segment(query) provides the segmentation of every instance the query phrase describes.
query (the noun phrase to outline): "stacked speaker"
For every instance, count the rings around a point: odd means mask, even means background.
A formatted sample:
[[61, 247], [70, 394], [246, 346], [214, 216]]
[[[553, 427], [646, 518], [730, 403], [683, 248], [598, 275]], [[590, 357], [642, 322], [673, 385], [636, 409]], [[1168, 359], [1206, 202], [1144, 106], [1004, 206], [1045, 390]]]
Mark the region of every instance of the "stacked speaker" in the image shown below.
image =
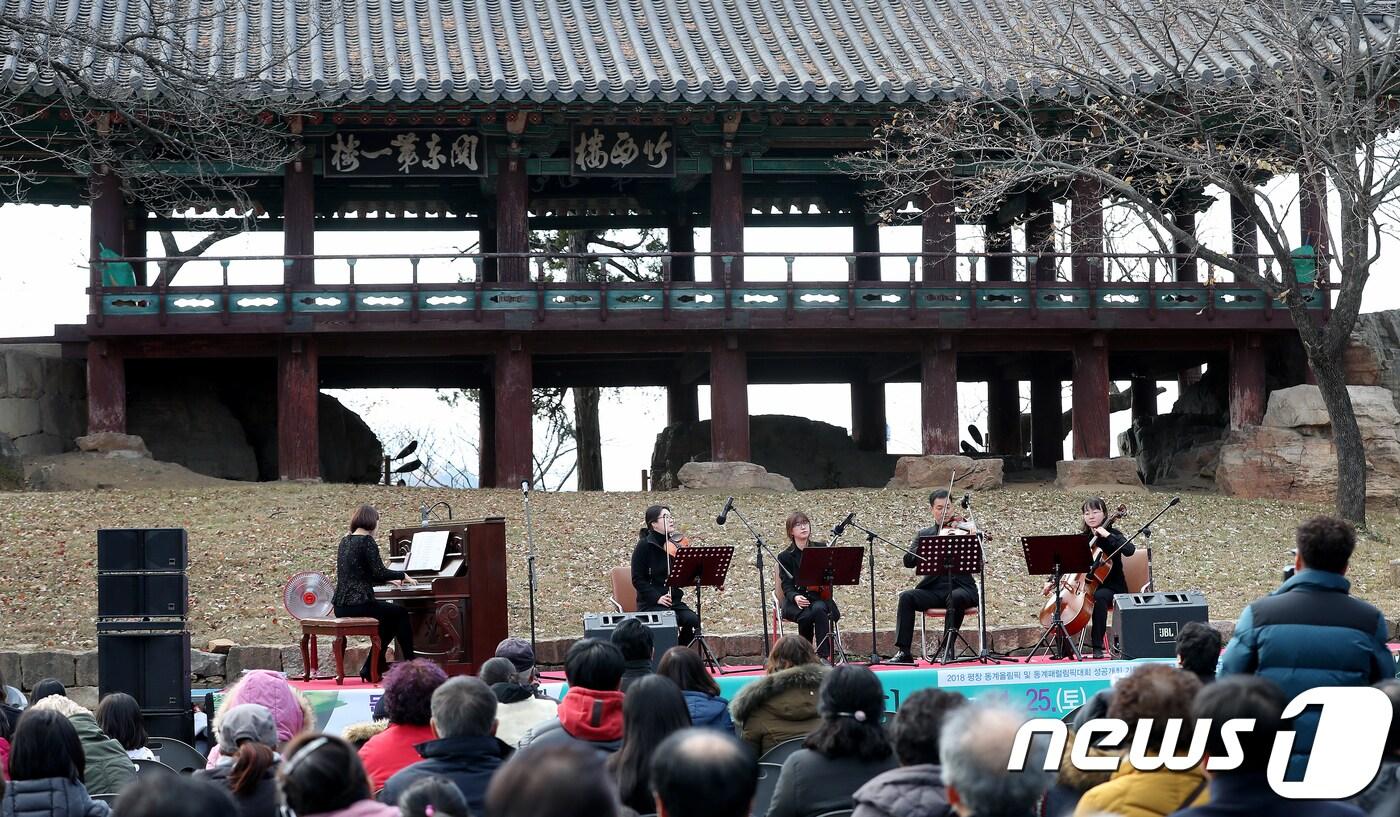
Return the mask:
[[122, 692], [132, 695], [142, 708], [148, 734], [193, 743], [193, 719], [190, 678], [190, 636], [188, 628], [187, 532], [183, 529], [103, 529], [98, 531], [98, 635], [99, 693]]

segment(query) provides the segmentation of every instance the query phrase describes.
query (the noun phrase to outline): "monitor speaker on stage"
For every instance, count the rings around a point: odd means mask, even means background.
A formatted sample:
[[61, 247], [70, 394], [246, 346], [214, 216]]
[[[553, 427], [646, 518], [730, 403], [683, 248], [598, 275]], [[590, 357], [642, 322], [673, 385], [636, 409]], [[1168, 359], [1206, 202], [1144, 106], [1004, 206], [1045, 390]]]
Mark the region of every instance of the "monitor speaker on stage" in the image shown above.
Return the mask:
[[1204, 595], [1198, 591], [1118, 594], [1114, 597], [1113, 627], [1123, 659], [1154, 658], [1174, 658], [1177, 634], [1186, 623], [1194, 621], [1209, 623], [1208, 608]]
[[675, 613], [671, 611], [611, 613], [589, 613], [584, 615], [584, 638], [596, 638], [609, 641], [613, 631], [625, 619], [636, 618], [649, 628], [653, 636], [654, 650], [651, 669], [655, 670], [663, 654], [671, 648], [677, 645], [677, 627]]
[[[171, 632], [134, 631], [98, 633], [99, 696], [115, 691], [130, 694], [145, 712], [183, 713], [191, 708], [190, 655], [190, 636], [188, 632]], [[180, 737], [176, 735], [161, 735], [167, 737]]]
[[97, 568], [99, 573], [112, 572], [181, 571], [187, 568], [188, 554], [187, 533], [185, 529], [173, 528], [157, 529], [102, 529], [98, 531], [97, 540], [98, 549]]

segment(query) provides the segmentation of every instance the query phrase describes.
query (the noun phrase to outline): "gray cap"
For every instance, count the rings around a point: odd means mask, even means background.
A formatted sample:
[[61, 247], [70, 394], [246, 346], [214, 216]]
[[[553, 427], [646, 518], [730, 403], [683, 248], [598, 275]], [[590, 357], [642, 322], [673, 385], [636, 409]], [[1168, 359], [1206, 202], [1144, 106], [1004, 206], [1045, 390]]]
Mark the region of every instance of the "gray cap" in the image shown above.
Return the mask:
[[241, 741], [252, 740], [273, 748], [277, 747], [277, 727], [272, 715], [268, 709], [262, 705], [249, 703], [238, 705], [224, 712], [220, 720], [218, 743], [221, 752], [226, 755], [232, 755]]
[[524, 672], [531, 669], [535, 664], [535, 656], [531, 644], [528, 640], [518, 637], [509, 637], [499, 643], [495, 652], [495, 657], [505, 658], [511, 661], [517, 672]]

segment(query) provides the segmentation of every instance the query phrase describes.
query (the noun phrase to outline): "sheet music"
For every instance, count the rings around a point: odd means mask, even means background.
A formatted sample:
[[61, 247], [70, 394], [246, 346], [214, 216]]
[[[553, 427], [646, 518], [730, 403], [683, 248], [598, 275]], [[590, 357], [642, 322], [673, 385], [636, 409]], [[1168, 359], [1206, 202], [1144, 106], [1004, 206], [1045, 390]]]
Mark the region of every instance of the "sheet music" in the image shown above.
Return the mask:
[[441, 530], [437, 531], [423, 531], [414, 533], [408, 562], [404, 570], [410, 573], [424, 571], [430, 571], [434, 573], [441, 571], [449, 538], [449, 531]]

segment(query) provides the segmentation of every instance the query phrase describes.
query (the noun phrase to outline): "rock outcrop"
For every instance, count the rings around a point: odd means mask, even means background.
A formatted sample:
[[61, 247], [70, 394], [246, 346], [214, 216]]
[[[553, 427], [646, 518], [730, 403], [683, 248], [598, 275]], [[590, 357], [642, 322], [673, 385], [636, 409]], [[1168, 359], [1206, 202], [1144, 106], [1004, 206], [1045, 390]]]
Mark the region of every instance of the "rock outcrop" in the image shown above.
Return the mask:
[[781, 492], [796, 491], [793, 481], [784, 476], [769, 472], [761, 466], [746, 462], [688, 462], [680, 468], [678, 474], [679, 487], [694, 490], [725, 492], [739, 492], [753, 490], [767, 490]]
[[923, 455], [900, 457], [897, 462], [894, 476], [885, 487], [895, 489], [947, 487], [954, 475], [958, 475], [955, 488], [964, 490], [977, 491], [1003, 487], [1003, 460], [998, 458], [975, 459], [959, 455]]
[[76, 438], [75, 442], [82, 453], [101, 454], [110, 458], [149, 459], [153, 457], [141, 435], [112, 432], [98, 432]]
[[1136, 460], [1125, 457], [1118, 458], [1066, 460], [1057, 462], [1055, 488], [1064, 491], [1091, 491], [1109, 493], [1119, 493], [1125, 490], [1144, 491], [1144, 485], [1138, 474]]
[[60, 358], [58, 346], [42, 345], [19, 345], [0, 349], [0, 436], [8, 436], [23, 457], [52, 455], [75, 450], [74, 438], [86, 432], [86, 390], [84, 365], [81, 361]]
[[1225, 367], [1214, 367], [1207, 370], [1201, 380], [1184, 390], [1168, 413], [1139, 419], [1118, 437], [1119, 455], [1136, 459], [1136, 469], [1146, 484], [1155, 484], [1175, 480], [1211, 479], [1220, 444], [1226, 433], [1229, 419], [1227, 377]]

